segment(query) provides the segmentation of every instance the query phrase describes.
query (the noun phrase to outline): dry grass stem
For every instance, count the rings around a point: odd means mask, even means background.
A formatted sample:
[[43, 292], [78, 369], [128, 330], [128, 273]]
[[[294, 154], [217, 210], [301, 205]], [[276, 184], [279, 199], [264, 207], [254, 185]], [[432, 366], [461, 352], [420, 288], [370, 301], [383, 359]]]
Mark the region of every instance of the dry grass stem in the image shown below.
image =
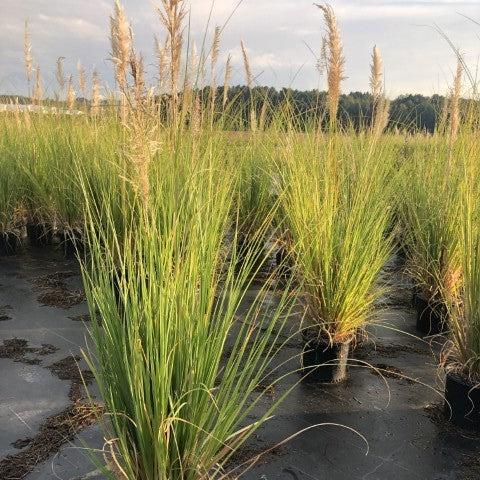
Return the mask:
[[43, 82], [40, 67], [38, 64], [35, 70], [35, 84], [33, 94], [33, 100], [35, 105], [41, 105], [43, 98]]

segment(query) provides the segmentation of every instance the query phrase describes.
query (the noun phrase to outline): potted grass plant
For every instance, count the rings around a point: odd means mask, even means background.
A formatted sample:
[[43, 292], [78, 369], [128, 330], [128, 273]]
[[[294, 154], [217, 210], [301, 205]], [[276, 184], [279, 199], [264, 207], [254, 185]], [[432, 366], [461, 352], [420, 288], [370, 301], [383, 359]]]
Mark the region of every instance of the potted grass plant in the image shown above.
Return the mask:
[[15, 253], [20, 245], [21, 236], [19, 213], [19, 206], [18, 185], [16, 180], [15, 171], [9, 162], [0, 160], [0, 169], [2, 173], [0, 180], [0, 255], [10, 255]]
[[[15, 254], [21, 242], [19, 229], [14, 227], [14, 217], [15, 215], [13, 209], [5, 208], [5, 203], [0, 212], [0, 255], [10, 255]], [[0, 196], [0, 202], [1, 200], [1, 194]]]
[[[303, 365], [310, 377], [326, 382], [339, 382], [345, 379], [350, 347], [360, 330], [373, 320], [374, 305], [383, 291], [378, 282], [378, 275], [391, 253], [391, 238], [386, 234], [390, 220], [389, 192], [391, 179], [389, 146], [375, 147], [365, 138], [339, 144], [334, 137], [324, 140], [313, 134], [296, 142], [294, 137], [287, 137], [289, 155], [278, 166], [285, 187], [282, 205], [293, 257], [295, 275], [301, 286], [301, 301], [305, 309]], [[380, 155], [385, 161], [377, 162]]]
[[295, 277], [301, 289], [300, 302], [304, 305], [305, 323], [302, 327], [304, 341], [303, 358], [303, 369], [310, 379], [336, 383], [346, 379], [349, 351], [358, 334], [374, 317], [374, 306], [383, 291], [378, 282], [379, 273], [391, 253], [392, 236], [387, 233], [391, 221], [392, 143], [381, 141], [381, 134], [388, 121], [388, 106], [381, 88], [380, 56], [377, 50], [376, 65], [372, 66], [372, 85], [375, 99], [375, 118], [368, 133], [357, 135], [339, 128], [337, 118], [345, 62], [338, 24], [332, 7], [327, 4], [317, 5], [324, 17], [326, 34], [321, 63], [326, 71], [328, 90], [326, 101], [326, 112], [328, 119], [328, 132], [322, 132], [321, 123], [302, 134], [293, 131], [281, 132], [277, 142], [282, 145], [278, 169], [282, 187], [281, 202]]
[[415, 286], [413, 298], [413, 305], [417, 313], [417, 330], [426, 335], [437, 334], [448, 330], [448, 314], [445, 301], [447, 296], [456, 297], [461, 269], [461, 259], [458, 242], [458, 234], [460, 213], [459, 192], [460, 167], [450, 156], [448, 147], [443, 138], [435, 138], [428, 141], [424, 149], [416, 150], [416, 154], [406, 161], [401, 169], [401, 185], [398, 199], [400, 223], [407, 254], [407, 269], [413, 278]]
[[[101, 326], [93, 325], [93, 335], [98, 359], [91, 362], [111, 419], [110, 437], [114, 437], [109, 472], [124, 472], [117, 478], [174, 479], [220, 478], [228, 458], [267, 418], [262, 416], [254, 423], [248, 422], [248, 415], [257, 403], [256, 387], [268, 368], [278, 348], [271, 346], [287, 317], [280, 316], [287, 302], [286, 294], [272, 312], [262, 311], [263, 293], [255, 299], [242, 322], [236, 322], [236, 314], [247, 289], [253, 261], [245, 261], [240, 271], [236, 268], [235, 251], [231, 263], [221, 254], [223, 241], [229, 227], [235, 170], [230, 167], [226, 178], [224, 162], [203, 160], [195, 166], [184, 167], [192, 158], [186, 149], [182, 155], [177, 142], [176, 161], [162, 152], [160, 174], [151, 176], [148, 204], [142, 199], [141, 221], [132, 229], [129, 224], [121, 233], [116, 231], [106, 203], [100, 219], [87, 201], [87, 231], [90, 255], [82, 267], [91, 314], [101, 316]], [[114, 291], [112, 277], [117, 271], [129, 273], [120, 276], [118, 293]], [[222, 152], [221, 146], [212, 144], [209, 152]], [[117, 309], [116, 295], [120, 295], [123, 308]]]
[[250, 250], [255, 251], [259, 248], [266, 252], [269, 248], [269, 239], [272, 235], [273, 225], [272, 213], [275, 202], [272, 190], [268, 165], [262, 158], [260, 147], [256, 138], [249, 140], [243, 140], [242, 150], [244, 154], [239, 161], [239, 168], [240, 176], [233, 213], [235, 220], [235, 234], [240, 265], [244, 258], [248, 257]]
[[404, 165], [403, 186], [399, 200], [402, 221], [408, 252], [408, 266], [415, 282], [413, 305], [417, 311], [417, 329], [422, 333], [428, 335], [443, 333], [449, 328], [447, 303], [453, 298], [457, 298], [462, 266], [458, 231], [460, 227], [459, 220], [461, 216], [460, 186], [463, 173], [463, 152], [457, 151], [460, 146], [456, 144], [459, 129], [461, 84], [463, 64], [459, 56], [452, 94], [443, 108], [449, 118], [449, 135], [444, 135], [445, 121], [439, 122], [436, 135], [425, 142], [424, 147], [413, 150], [414, 154]]
[[450, 334], [449, 339], [444, 348], [444, 353], [443, 357], [446, 369], [445, 392], [445, 414], [456, 425], [480, 431], [480, 266], [479, 191], [477, 177], [470, 175], [478, 170], [474, 167], [468, 171], [462, 191], [463, 200], [462, 202], [461, 227], [459, 232], [461, 249], [461, 286], [455, 298], [449, 295], [447, 304], [449, 313]]
[[[279, 337], [288, 316], [288, 307], [293, 301], [285, 292], [275, 305], [265, 301], [266, 290], [261, 288], [240, 322], [237, 317], [240, 305], [244, 305], [258, 254], [252, 251], [237, 268], [239, 253], [234, 242], [231, 256], [224, 255], [225, 238], [230, 229], [239, 178], [236, 159], [229, 156], [230, 138], [222, 132], [217, 132], [214, 123], [183, 122], [185, 108], [197, 107], [197, 102], [177, 97], [178, 71], [181, 56], [183, 4], [174, 0], [163, 2], [161, 18], [168, 28], [171, 61], [168, 124], [163, 124], [154, 106], [143, 98], [130, 96], [122, 119], [125, 135], [121, 145], [121, 157], [129, 167], [120, 172], [120, 187], [94, 175], [86, 175], [82, 165], [78, 165], [78, 177], [84, 196], [85, 229], [89, 253], [81, 263], [90, 314], [99, 317], [100, 323], [91, 322], [95, 353], [89, 356], [89, 362], [98, 382], [110, 420], [106, 434], [111, 439], [105, 472], [110, 478], [156, 480], [190, 480], [227, 477], [226, 464], [232, 455], [268, 417], [269, 409], [253, 421], [249, 418], [263, 393], [258, 392], [258, 385], [269, 369], [278, 350]], [[111, 23], [117, 82], [128, 95], [123, 68], [131, 59], [130, 31], [122, 6], [116, 1]], [[122, 222], [117, 220], [117, 205], [121, 206]], [[129, 44], [129, 49], [118, 47], [123, 40]]]

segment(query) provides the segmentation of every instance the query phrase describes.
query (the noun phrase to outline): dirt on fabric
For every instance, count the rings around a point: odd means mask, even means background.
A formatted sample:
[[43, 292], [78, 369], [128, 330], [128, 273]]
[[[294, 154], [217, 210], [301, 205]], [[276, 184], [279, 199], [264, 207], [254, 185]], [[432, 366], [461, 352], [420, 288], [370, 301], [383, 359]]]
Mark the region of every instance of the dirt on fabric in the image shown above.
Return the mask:
[[83, 322], [87, 323], [91, 322], [91, 318], [90, 315], [86, 314], [82, 315], [72, 316], [68, 317], [68, 318], [73, 321]]
[[377, 344], [373, 345], [367, 344], [359, 345], [355, 350], [352, 355], [355, 358], [363, 359], [373, 357], [397, 358], [404, 354], [425, 354], [425, 350], [416, 346], [396, 344], [383, 345]]
[[408, 378], [402, 370], [394, 366], [381, 363], [372, 364], [372, 368], [370, 372], [375, 375], [387, 378], [392, 378], [405, 381], [410, 384], [414, 384], [415, 383], [414, 379]]
[[33, 438], [29, 438], [17, 440], [14, 444], [17, 448], [23, 448], [21, 452], [6, 456], [0, 463], [0, 478], [3, 480], [17, 480], [22, 479], [26, 476], [34, 469], [36, 465], [46, 460], [53, 454], [57, 452], [63, 444], [73, 440], [78, 432], [96, 422], [102, 413], [102, 408], [96, 404], [87, 404], [76, 402], [66, 408], [61, 412], [48, 418], [41, 426], [38, 435]]
[[40, 364], [42, 360], [37, 357], [28, 357], [27, 354], [31, 354], [39, 356], [43, 356], [51, 354], [58, 350], [57, 347], [50, 344], [42, 344], [41, 347], [28, 347], [28, 341], [24, 339], [12, 338], [14, 339], [8, 339], [3, 341], [3, 345], [0, 345], [0, 358], [7, 358], [13, 360], [13, 361], [30, 365], [36, 365]]
[[77, 402], [84, 399], [82, 393], [82, 386], [87, 386], [91, 384], [94, 379], [93, 373], [89, 370], [80, 370], [78, 363], [81, 359], [79, 356], [69, 356], [47, 367], [55, 376], [62, 380], [71, 380], [71, 386], [68, 396], [72, 402]]
[[42, 292], [37, 299], [42, 305], [66, 309], [70, 308], [83, 302], [86, 298], [84, 292], [81, 290], [70, 290], [65, 282], [65, 280], [76, 275], [74, 271], [67, 270], [69, 271], [61, 271], [38, 277], [34, 280], [34, 285], [42, 291]]
[[[72, 441], [81, 430], [97, 422], [103, 412], [103, 407], [93, 402], [86, 402], [82, 390], [82, 386], [91, 384], [94, 378], [91, 370], [79, 370], [78, 362], [82, 359], [78, 356], [69, 356], [46, 367], [61, 380], [69, 380], [71, 384], [68, 396], [72, 403], [61, 412], [47, 418], [40, 427], [39, 432], [35, 437], [20, 438], [11, 444], [21, 452], [9, 455], [0, 462], [0, 480], [17, 480], [22, 479], [32, 471], [36, 465], [46, 460], [56, 453], [66, 443]], [[31, 352], [40, 355], [47, 355], [56, 351], [56, 347], [46, 344], [38, 348], [30, 348], [26, 340], [14, 339], [5, 341], [3, 347], [0, 347], [0, 357], [11, 358], [15, 361], [24, 361], [26, 353]]]
[[[448, 418], [442, 402], [436, 402], [428, 405], [424, 407], [424, 411], [432, 422], [437, 426], [444, 435], [453, 438], [457, 438], [461, 437], [478, 442], [480, 441], [480, 432], [478, 432], [462, 428], [452, 423]], [[470, 455], [466, 455], [461, 463], [463, 470], [462, 480], [478, 480], [480, 477], [480, 458], [477, 453]]]

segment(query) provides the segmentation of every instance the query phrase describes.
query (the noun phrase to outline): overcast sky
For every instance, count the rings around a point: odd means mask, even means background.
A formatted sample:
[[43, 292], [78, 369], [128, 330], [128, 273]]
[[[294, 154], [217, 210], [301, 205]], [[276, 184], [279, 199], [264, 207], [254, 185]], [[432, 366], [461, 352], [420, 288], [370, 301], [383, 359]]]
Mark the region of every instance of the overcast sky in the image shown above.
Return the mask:
[[[386, 91], [391, 97], [403, 93], [444, 93], [451, 79], [456, 57], [446, 42], [433, 27], [437, 25], [464, 54], [471, 68], [475, 70], [480, 49], [480, 26], [462, 16], [468, 16], [480, 23], [480, 0], [331, 0], [339, 21], [345, 50], [347, 79], [342, 90], [367, 90], [371, 49], [375, 44], [383, 51]], [[39, 63], [44, 74], [46, 87], [51, 93], [55, 87], [53, 79], [56, 59], [60, 56], [66, 57], [65, 70], [74, 73], [77, 60], [81, 60], [90, 72], [94, 66], [100, 72], [105, 83], [111, 84], [111, 65], [108, 61], [108, 17], [113, 3], [107, 0], [0, 0], [0, 93], [24, 93], [23, 38], [24, 19], [29, 19], [35, 62]], [[247, 46], [257, 84], [278, 86], [290, 86], [301, 89], [323, 88], [324, 82], [315, 71], [315, 59], [308, 46], [315, 51], [319, 50], [323, 28], [321, 11], [312, 5], [312, 0], [244, 0], [228, 24], [222, 38], [223, 60], [228, 52], [233, 56], [235, 66], [234, 83], [243, 83], [239, 43], [242, 38]], [[134, 30], [137, 49], [144, 53], [149, 68], [153, 72], [153, 34], [163, 34], [151, 0], [123, 0]], [[212, 0], [191, 0], [191, 34], [197, 44], [201, 43]], [[238, 0], [215, 0], [212, 24], [224, 25]]]

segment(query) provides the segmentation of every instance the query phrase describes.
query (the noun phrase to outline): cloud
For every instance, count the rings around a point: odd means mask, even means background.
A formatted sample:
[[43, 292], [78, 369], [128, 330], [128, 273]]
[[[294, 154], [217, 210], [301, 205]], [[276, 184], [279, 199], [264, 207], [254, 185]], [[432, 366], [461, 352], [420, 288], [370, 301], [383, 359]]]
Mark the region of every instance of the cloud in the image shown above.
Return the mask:
[[37, 29], [41, 29], [43, 35], [48, 35], [57, 37], [68, 36], [79, 38], [95, 38], [99, 39], [105, 37], [105, 33], [101, 26], [85, 20], [80, 17], [76, 17], [54, 16], [42, 14], [38, 14], [37, 18], [38, 20]]
[[[456, 12], [480, 19], [479, 0], [331, 0], [339, 21], [345, 50], [347, 78], [343, 90], [367, 90], [371, 49], [375, 43], [380, 47], [384, 59], [386, 88], [393, 95], [409, 91], [428, 93], [445, 90], [455, 63], [455, 58], [449, 46], [431, 26], [438, 25], [466, 54], [472, 64], [477, 60], [479, 27]], [[65, 56], [65, 70], [74, 73], [76, 63], [79, 58], [90, 72], [95, 65], [106, 82], [112, 84], [111, 64], [108, 60], [108, 18], [113, 3], [107, 0], [1, 0], [0, 13], [2, 20], [0, 35], [0, 91], [18, 92], [26, 90], [23, 72], [23, 21], [29, 19], [35, 60], [43, 67], [47, 89], [53, 90], [55, 61], [58, 56]], [[318, 52], [323, 31], [321, 12], [312, 6], [312, 0], [243, 0], [222, 34], [222, 51], [232, 54], [234, 66], [233, 83], [244, 83], [243, 67], [239, 46], [241, 38], [246, 42], [253, 71], [258, 83], [307, 89], [323, 86], [324, 78], [319, 79], [315, 67], [315, 57], [309, 49]], [[153, 35], [163, 36], [163, 30], [150, 0], [122, 0], [134, 30], [137, 49], [143, 51], [151, 76], [154, 72]], [[191, 0], [190, 34], [198, 45], [202, 44], [212, 0]], [[238, 0], [216, 0], [207, 35], [209, 42], [215, 25], [224, 25], [238, 4]]]

